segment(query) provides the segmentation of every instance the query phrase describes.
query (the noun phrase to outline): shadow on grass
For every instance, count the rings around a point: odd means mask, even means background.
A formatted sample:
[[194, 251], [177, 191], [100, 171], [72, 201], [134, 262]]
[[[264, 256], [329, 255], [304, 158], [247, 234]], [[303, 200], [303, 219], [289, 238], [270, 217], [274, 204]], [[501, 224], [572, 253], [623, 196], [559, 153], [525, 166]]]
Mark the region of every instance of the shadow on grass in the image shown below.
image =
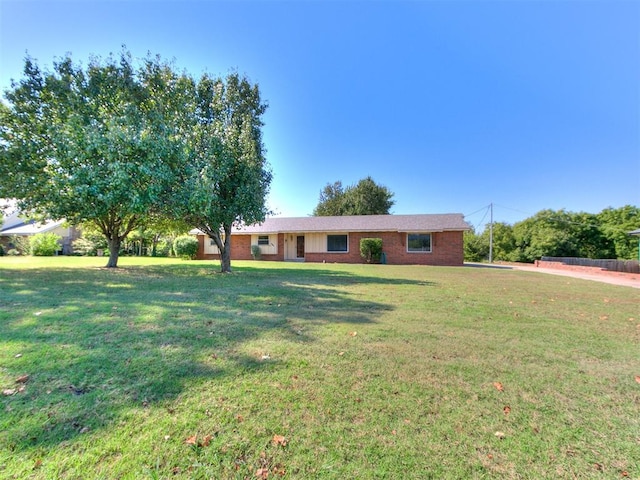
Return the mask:
[[4, 270], [0, 279], [0, 356], [2, 389], [16, 389], [15, 378], [29, 374], [24, 391], [0, 397], [5, 418], [0, 424], [0, 441], [13, 451], [57, 445], [84, 433], [113, 425], [127, 410], [148, 408], [174, 399], [187, 389], [203, 381], [237, 375], [243, 372], [279, 368], [276, 362], [264, 362], [241, 351], [242, 344], [269, 336], [295, 342], [314, 342], [314, 327], [329, 323], [362, 324], [375, 322], [378, 314], [390, 308], [386, 303], [361, 300], [344, 289], [344, 285], [363, 284], [378, 288], [393, 284], [426, 284], [410, 280], [356, 275], [338, 270], [319, 268], [239, 268], [232, 275], [212, 274], [212, 267], [186, 263], [182, 265], [131, 267], [116, 269], [54, 269]]

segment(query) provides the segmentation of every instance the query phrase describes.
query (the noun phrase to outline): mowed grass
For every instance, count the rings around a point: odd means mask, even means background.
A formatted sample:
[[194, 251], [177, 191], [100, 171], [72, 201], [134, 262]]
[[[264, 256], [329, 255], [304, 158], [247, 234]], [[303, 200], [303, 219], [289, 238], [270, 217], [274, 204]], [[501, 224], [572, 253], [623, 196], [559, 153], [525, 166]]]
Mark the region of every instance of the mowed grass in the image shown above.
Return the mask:
[[85, 478], [293, 479], [564, 478], [640, 478], [640, 292], [635, 289], [536, 273], [480, 268], [234, 262], [234, 274], [219, 275], [217, 263], [123, 257], [117, 270], [102, 269], [105, 258], [4, 258], [0, 258], [0, 388], [7, 391], [0, 398], [0, 478], [66, 479]]

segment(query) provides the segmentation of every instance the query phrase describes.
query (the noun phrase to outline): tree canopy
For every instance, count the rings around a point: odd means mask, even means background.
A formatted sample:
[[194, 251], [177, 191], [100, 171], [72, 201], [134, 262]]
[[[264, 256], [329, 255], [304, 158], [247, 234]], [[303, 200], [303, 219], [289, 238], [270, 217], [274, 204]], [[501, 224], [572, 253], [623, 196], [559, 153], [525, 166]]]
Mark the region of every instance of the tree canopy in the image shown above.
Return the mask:
[[31, 58], [26, 58], [23, 79], [12, 83], [12, 88], [4, 94], [8, 104], [0, 109], [0, 169], [6, 174], [0, 190], [0, 196], [15, 197], [21, 209], [56, 219], [65, 218], [72, 223], [91, 222], [106, 237], [110, 253], [107, 267], [116, 267], [121, 241], [150, 214], [159, 211], [162, 198], [175, 178], [179, 162], [179, 144], [174, 140], [173, 112], [182, 105], [180, 79], [169, 67], [158, 59], [147, 58], [139, 69], [135, 68], [129, 53], [122, 53], [118, 58], [110, 57], [104, 61], [93, 57], [86, 69], [74, 64], [69, 56], [55, 62], [53, 72], [43, 72]]
[[267, 166], [262, 141], [262, 115], [267, 107], [260, 99], [258, 87], [235, 73], [223, 79], [204, 75], [198, 82], [185, 73], [178, 74], [158, 57], [148, 57], [136, 68], [129, 53], [123, 52], [117, 57], [91, 60], [86, 69], [74, 64], [69, 56], [54, 63], [52, 72], [43, 72], [31, 58], [26, 58], [23, 79], [17, 82], [4, 94], [8, 104], [0, 104], [0, 167], [5, 177], [0, 184], [0, 196], [17, 198], [21, 209], [56, 219], [66, 218], [72, 224], [91, 223], [106, 237], [110, 253], [107, 267], [116, 267], [121, 244], [128, 234], [142, 225], [161, 222], [161, 218], [178, 219], [198, 228], [215, 240], [221, 253], [222, 271], [230, 271], [230, 234], [233, 225], [263, 220], [266, 214], [265, 202], [272, 176]]
[[267, 213], [265, 202], [273, 176], [266, 162], [261, 130], [263, 123], [261, 118], [267, 107], [261, 100], [258, 87], [236, 73], [228, 75], [226, 79], [203, 76], [197, 84], [193, 93], [194, 104], [186, 120], [187, 127], [191, 133], [185, 143], [185, 161], [181, 176], [180, 187], [173, 199], [173, 213], [191, 224], [213, 239], [220, 252], [222, 272], [230, 272], [231, 231], [235, 226], [263, 221]]
[[392, 199], [394, 194], [385, 186], [378, 184], [369, 176], [359, 181], [356, 185], [343, 188], [341, 181], [337, 181], [332, 184], [328, 183], [320, 192], [319, 202], [313, 212], [313, 216], [373, 215], [380, 214], [389, 214], [391, 208], [395, 203]]

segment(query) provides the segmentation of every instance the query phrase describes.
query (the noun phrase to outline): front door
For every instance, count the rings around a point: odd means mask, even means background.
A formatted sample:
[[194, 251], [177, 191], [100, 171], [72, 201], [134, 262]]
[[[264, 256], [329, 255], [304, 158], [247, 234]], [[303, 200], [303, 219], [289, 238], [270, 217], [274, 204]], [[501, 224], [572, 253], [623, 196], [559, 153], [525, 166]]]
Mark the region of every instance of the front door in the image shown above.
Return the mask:
[[305, 241], [304, 243], [305, 237], [303, 236], [297, 236], [296, 245], [296, 257], [300, 259], [302, 258], [303, 259], [305, 255]]

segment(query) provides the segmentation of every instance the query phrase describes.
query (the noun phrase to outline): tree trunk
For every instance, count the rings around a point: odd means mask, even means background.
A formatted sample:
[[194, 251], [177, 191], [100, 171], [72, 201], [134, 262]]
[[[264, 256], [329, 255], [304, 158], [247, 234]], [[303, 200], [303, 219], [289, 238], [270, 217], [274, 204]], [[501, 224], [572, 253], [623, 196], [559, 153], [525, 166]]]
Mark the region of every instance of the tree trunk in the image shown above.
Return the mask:
[[159, 239], [160, 235], [159, 234], [155, 234], [152, 238], [152, 246], [151, 257], [156, 257], [157, 253], [157, 246]]
[[221, 253], [221, 272], [224, 273], [230, 273], [231, 271], [231, 264], [230, 253], [229, 251], [226, 247]]
[[224, 231], [225, 233], [223, 245], [223, 249], [221, 249], [221, 253], [220, 257], [221, 261], [221, 273], [231, 273], [231, 260], [230, 256], [231, 246], [231, 226], [228, 227], [224, 224]]
[[109, 254], [109, 258], [108, 262], [106, 266], [108, 268], [117, 268], [118, 256], [119, 256], [120, 244], [121, 244], [120, 240], [117, 236], [114, 238], [109, 238], [108, 241]]

